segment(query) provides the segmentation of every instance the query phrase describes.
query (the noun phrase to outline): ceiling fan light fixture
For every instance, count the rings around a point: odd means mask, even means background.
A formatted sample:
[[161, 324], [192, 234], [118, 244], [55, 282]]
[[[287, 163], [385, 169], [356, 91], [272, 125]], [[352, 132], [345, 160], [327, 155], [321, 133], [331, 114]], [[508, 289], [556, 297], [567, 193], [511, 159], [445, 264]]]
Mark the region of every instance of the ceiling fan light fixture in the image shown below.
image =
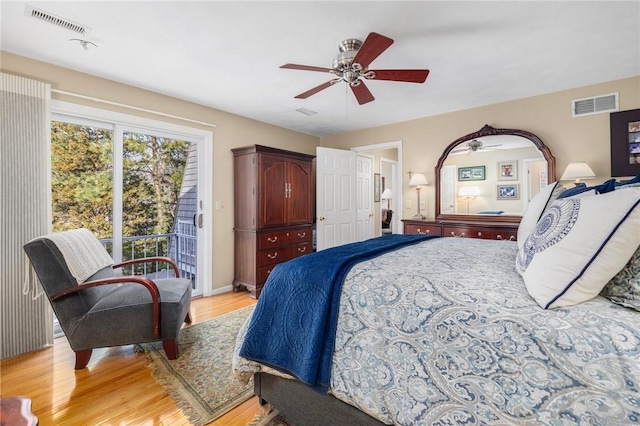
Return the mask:
[[470, 149], [471, 151], [475, 152], [480, 148], [482, 148], [482, 142], [474, 139], [475, 140], [469, 141], [467, 145]]
[[372, 31], [363, 42], [357, 39], [345, 39], [338, 45], [340, 52], [334, 59], [332, 68], [312, 66], [289, 63], [281, 66], [280, 68], [320, 72], [334, 74], [338, 78], [319, 85], [296, 96], [295, 99], [305, 99], [331, 86], [337, 82], [343, 81], [350, 85], [354, 95], [360, 105], [373, 101], [374, 97], [364, 82], [363, 79], [403, 82], [424, 83], [430, 70], [397, 69], [383, 70], [369, 70], [368, 65], [393, 44], [394, 40]]

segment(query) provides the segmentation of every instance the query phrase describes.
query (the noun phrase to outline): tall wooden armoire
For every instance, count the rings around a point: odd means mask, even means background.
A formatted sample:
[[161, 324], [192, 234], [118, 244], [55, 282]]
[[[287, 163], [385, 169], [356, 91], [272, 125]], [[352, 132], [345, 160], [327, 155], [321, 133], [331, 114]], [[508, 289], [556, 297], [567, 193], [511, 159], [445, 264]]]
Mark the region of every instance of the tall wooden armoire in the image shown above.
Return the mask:
[[313, 203], [314, 199], [312, 173], [312, 163], [315, 156], [258, 145], [232, 149], [234, 157], [234, 212], [235, 256], [233, 288], [237, 292], [242, 286], [250, 291], [251, 297], [258, 298], [262, 289], [273, 267], [277, 264], [312, 252], [312, 227], [314, 215]]

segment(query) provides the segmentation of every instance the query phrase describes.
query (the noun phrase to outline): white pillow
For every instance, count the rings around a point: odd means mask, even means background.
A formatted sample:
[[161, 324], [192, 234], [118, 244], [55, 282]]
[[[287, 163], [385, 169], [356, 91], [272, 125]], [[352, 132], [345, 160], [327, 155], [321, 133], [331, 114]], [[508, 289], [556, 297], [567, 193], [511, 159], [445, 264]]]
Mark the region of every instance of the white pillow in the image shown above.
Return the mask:
[[534, 229], [539, 220], [548, 207], [551, 205], [566, 188], [558, 182], [555, 182], [548, 185], [540, 191], [531, 199], [526, 208], [518, 228], [517, 235], [517, 240], [518, 248], [522, 248], [524, 242]]
[[540, 220], [535, 229], [526, 239], [517, 256], [516, 267], [525, 282], [527, 290], [540, 306], [546, 309], [574, 305], [588, 300], [598, 295], [604, 287], [627, 263], [640, 243], [640, 188], [630, 188], [592, 196], [561, 199], [554, 202]]

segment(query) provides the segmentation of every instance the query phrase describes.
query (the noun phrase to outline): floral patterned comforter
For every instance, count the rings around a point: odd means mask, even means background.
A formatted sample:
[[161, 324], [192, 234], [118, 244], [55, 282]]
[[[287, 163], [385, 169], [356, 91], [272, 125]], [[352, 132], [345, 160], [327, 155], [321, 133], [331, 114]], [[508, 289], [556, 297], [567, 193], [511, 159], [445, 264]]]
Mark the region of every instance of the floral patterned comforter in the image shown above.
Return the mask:
[[[607, 425], [640, 423], [640, 312], [614, 304], [602, 297], [568, 308], [542, 310], [529, 295], [515, 268], [516, 242], [450, 238], [438, 238], [398, 250], [358, 264], [347, 274], [343, 287], [331, 377], [331, 394], [386, 423], [402, 425], [463, 424], [512, 424], [525, 425], [596, 424]], [[234, 369], [238, 377], [245, 380], [257, 371], [274, 371], [241, 358], [235, 351]], [[238, 338], [241, 343], [244, 327]]]

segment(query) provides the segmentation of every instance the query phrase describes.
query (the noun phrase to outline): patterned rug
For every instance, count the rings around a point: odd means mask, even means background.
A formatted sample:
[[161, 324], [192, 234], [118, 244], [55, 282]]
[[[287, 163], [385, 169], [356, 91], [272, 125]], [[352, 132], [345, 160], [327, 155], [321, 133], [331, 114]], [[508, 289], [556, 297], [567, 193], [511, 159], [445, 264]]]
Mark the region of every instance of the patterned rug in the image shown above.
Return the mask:
[[254, 306], [250, 306], [215, 318], [183, 328], [178, 336], [179, 358], [171, 361], [166, 358], [161, 342], [148, 343], [140, 345], [147, 354], [149, 367], [153, 368], [153, 375], [157, 382], [162, 385], [194, 426], [200, 426], [211, 422], [253, 396], [253, 381], [243, 387], [232, 373], [232, 356], [237, 334], [243, 322], [253, 312]]

